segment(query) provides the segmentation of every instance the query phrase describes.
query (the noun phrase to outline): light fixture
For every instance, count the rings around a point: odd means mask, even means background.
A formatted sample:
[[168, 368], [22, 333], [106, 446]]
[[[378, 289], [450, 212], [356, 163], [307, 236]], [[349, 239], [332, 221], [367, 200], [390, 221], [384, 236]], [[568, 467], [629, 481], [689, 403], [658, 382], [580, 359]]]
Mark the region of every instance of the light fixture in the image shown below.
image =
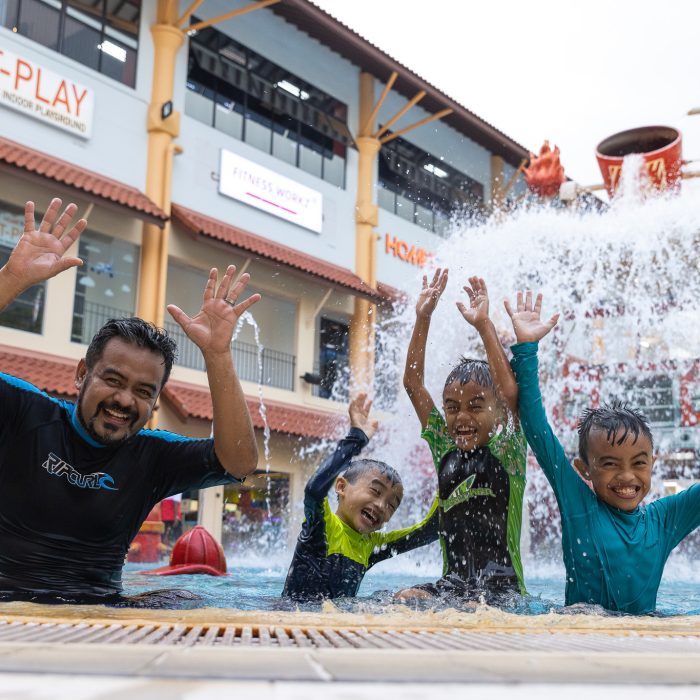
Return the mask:
[[98, 44], [98, 49], [121, 62], [126, 62], [127, 50], [113, 43], [108, 40], [104, 40], [102, 43]]
[[105, 290], [104, 293], [105, 296], [110, 298], [114, 297], [114, 292], [110, 289], [109, 288]]
[[299, 377], [304, 381], [309, 384], [314, 385], [320, 385], [322, 381], [322, 377], [318, 374], [316, 374], [309, 372], [307, 372]]
[[302, 100], [306, 100], [310, 97], [309, 93], [305, 92], [300, 88], [292, 83], [286, 80], [281, 80], [275, 86], [281, 88], [289, 93]]
[[78, 284], [87, 288], [94, 288], [96, 285], [95, 281], [90, 277], [86, 275], [86, 276], [80, 278], [78, 282]]
[[435, 165], [431, 163], [423, 164], [424, 169], [437, 177], [444, 178], [448, 176], [448, 173]]

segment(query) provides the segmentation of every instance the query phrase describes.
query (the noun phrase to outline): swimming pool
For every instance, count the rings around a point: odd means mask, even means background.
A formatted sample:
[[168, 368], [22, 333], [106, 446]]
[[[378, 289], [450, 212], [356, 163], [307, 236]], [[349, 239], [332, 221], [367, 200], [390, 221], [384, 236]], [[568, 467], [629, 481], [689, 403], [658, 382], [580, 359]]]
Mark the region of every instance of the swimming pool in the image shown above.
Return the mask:
[[[229, 563], [229, 577], [215, 577], [199, 575], [161, 577], [145, 575], [139, 572], [154, 566], [129, 564], [124, 568], [124, 586], [126, 595], [157, 589], [172, 588], [184, 589], [197, 594], [202, 600], [188, 602], [186, 607], [219, 607], [246, 610], [319, 610], [322, 604], [314, 603], [299, 605], [280, 598], [287, 570], [286, 557], [266, 565], [263, 561], [250, 560], [243, 563]], [[392, 592], [420, 583], [437, 580], [439, 572], [434, 563], [426, 567], [414, 562], [397, 559], [377, 566], [369, 571], [363, 581], [357, 598], [335, 600], [334, 605], [341, 610], [349, 612], [381, 612], [386, 605], [393, 604]], [[662, 615], [700, 615], [700, 563], [677, 557], [671, 559], [659, 591], [657, 612]], [[564, 570], [558, 563], [526, 567], [526, 583], [529, 594], [526, 598], [514, 597], [507, 610], [514, 613], [539, 615], [555, 611], [567, 612], [564, 606]], [[433, 609], [434, 604], [417, 606], [422, 609]], [[450, 601], [445, 607], [454, 607], [454, 601]], [[591, 611], [601, 613], [600, 608]]]

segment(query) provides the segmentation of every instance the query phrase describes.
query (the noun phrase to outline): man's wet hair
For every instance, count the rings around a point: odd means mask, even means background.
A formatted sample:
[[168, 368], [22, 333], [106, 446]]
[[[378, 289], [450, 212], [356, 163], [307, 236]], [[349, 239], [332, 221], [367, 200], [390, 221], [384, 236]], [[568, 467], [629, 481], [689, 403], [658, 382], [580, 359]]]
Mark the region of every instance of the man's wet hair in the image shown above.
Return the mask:
[[88, 370], [92, 370], [101, 357], [108, 342], [114, 338], [119, 338], [126, 342], [159, 354], [163, 357], [164, 373], [161, 388], [165, 385], [170, 375], [172, 367], [177, 356], [177, 346], [174, 340], [162, 329], [137, 317], [117, 319], [109, 319], [95, 335], [87, 349], [85, 360]]
[[395, 485], [403, 485], [400, 475], [395, 469], [384, 462], [378, 460], [368, 459], [360, 459], [352, 462], [343, 475], [347, 482], [351, 484], [355, 483], [359, 477], [370, 472], [374, 472], [386, 477]]
[[605, 432], [607, 441], [612, 445], [621, 445], [631, 433], [634, 437], [634, 443], [642, 435], [648, 438], [653, 449], [653, 437], [646, 417], [636, 410], [629, 407], [626, 403], [617, 400], [598, 408], [585, 410], [581, 417], [578, 428], [580, 457], [584, 463], [588, 464], [588, 443], [591, 430], [600, 430]]
[[483, 387], [494, 388], [494, 385], [488, 362], [476, 359], [462, 357], [457, 365], [451, 371], [445, 381], [445, 386], [457, 381], [462, 385], [466, 384], [472, 381]]

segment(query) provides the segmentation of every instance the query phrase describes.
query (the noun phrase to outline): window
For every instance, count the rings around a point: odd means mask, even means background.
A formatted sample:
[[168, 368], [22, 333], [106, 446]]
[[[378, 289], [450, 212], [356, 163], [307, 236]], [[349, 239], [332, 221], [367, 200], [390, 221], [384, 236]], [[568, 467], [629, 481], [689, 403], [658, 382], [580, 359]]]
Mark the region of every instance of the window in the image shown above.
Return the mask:
[[319, 349], [319, 373], [322, 381], [318, 389], [318, 395], [323, 398], [330, 398], [335, 400], [344, 401], [348, 399], [349, 385], [347, 378], [349, 363], [349, 328], [346, 323], [323, 317], [320, 320]]
[[129, 317], [134, 315], [138, 277], [139, 247], [129, 242], [87, 231], [81, 235], [79, 247], [79, 256], [85, 263], [78, 270], [74, 298], [74, 307], [71, 340], [79, 343], [88, 344], [94, 335], [108, 319]]
[[673, 425], [675, 416], [675, 406], [672, 377], [665, 375], [653, 375], [655, 376], [637, 377], [625, 382], [623, 397], [646, 417], [650, 424], [658, 426], [665, 425]]
[[133, 87], [135, 83], [141, 0], [0, 0], [0, 24], [26, 37], [75, 60], [120, 82]]
[[348, 106], [213, 28], [206, 28], [190, 38], [188, 76], [185, 112], [189, 116], [211, 126], [339, 187], [345, 187], [345, 165], [347, 148], [353, 141], [346, 124]]
[[378, 206], [443, 237], [448, 235], [451, 215], [457, 211], [468, 216], [478, 214], [483, 207], [484, 190], [483, 185], [444, 163], [439, 159], [400, 138], [396, 138], [381, 147], [378, 172]]
[[[0, 326], [8, 327], [39, 334], [42, 332], [46, 283], [41, 283], [30, 288], [21, 293], [11, 304], [0, 313]], [[23, 232], [24, 224], [24, 217], [21, 209], [0, 203], [0, 268], [6, 264], [12, 251]], [[37, 221], [41, 217], [37, 212]]]

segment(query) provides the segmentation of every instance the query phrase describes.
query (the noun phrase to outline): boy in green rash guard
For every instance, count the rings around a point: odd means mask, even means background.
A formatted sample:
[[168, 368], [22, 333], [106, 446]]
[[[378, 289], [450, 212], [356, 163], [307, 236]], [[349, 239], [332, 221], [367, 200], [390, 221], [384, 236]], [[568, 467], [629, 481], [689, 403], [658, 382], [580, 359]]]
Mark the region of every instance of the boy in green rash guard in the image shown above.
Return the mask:
[[[301, 601], [355, 596], [366, 571], [379, 562], [396, 555], [433, 542], [437, 539], [436, 502], [422, 522], [408, 528], [387, 532], [378, 532], [393, 515], [402, 500], [403, 488], [399, 474], [384, 462], [368, 459], [351, 461], [367, 444], [377, 428], [377, 422], [368, 420], [372, 401], [367, 401], [365, 394], [359, 394], [349, 405], [351, 428], [346, 438], [340, 441], [334, 453], [319, 468], [306, 485], [304, 503], [305, 519], [288, 573], [282, 595]], [[333, 514], [327, 494], [334, 481], [338, 502], [337, 510]]]
[[[561, 515], [563, 557], [567, 574], [565, 600], [567, 605], [581, 603], [598, 604], [610, 610], [634, 614], [653, 613], [665, 563], [670, 553], [689, 533], [700, 525], [700, 483], [677, 494], [661, 498], [645, 505], [639, 505], [650, 490], [653, 455], [653, 439], [647, 422], [640, 414], [618, 403], [585, 412], [579, 428], [579, 457], [571, 464], [547, 421], [539, 387], [537, 351], [539, 342], [556, 324], [558, 315], [545, 322], [540, 319], [542, 295], [538, 294], [533, 306], [531, 291], [525, 295], [518, 293], [515, 311], [506, 301], [506, 308], [512, 319], [518, 345], [513, 346], [513, 366], [519, 387], [520, 419], [528, 441], [555, 494]], [[582, 480], [591, 481], [592, 491]]]
[[[416, 306], [416, 322], [409, 347], [404, 377], [404, 385], [421, 423], [422, 437], [428, 442], [437, 472], [439, 496], [439, 533], [443, 556], [443, 578], [433, 584], [424, 584], [400, 592], [395, 596], [401, 600], [428, 599], [436, 595], [470, 599], [484, 599], [491, 604], [505, 602], [512, 594], [525, 593], [520, 553], [520, 536], [525, 479], [527, 445], [521, 432], [512, 428], [517, 421], [517, 386], [502, 346], [488, 314], [488, 293], [483, 279], [472, 277], [464, 288], [471, 305], [457, 304], [464, 319], [476, 329], [483, 341], [488, 361], [464, 360], [448, 375], [443, 392], [444, 419], [424, 385], [425, 352], [431, 316], [448, 282], [448, 271], [438, 269], [429, 285], [426, 276]], [[507, 412], [513, 417], [509, 424]]]

